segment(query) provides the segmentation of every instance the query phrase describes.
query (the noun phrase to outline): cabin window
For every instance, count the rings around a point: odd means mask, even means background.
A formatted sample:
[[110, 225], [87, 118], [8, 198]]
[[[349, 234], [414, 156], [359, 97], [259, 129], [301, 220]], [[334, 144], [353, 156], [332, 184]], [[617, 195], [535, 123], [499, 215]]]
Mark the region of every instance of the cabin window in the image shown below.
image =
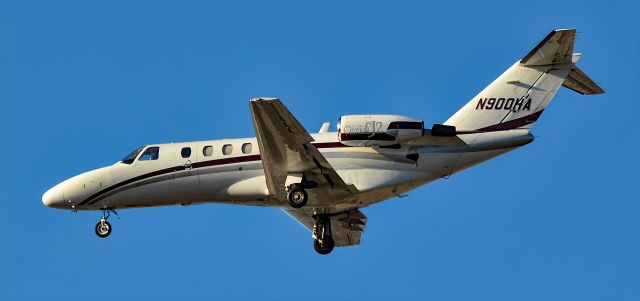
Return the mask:
[[182, 147], [181, 154], [182, 158], [189, 158], [191, 155], [191, 148], [189, 147], [184, 147], [183, 149]]
[[244, 143], [241, 148], [243, 154], [247, 154], [251, 153], [252, 149], [252, 144], [250, 143]]
[[225, 144], [222, 148], [222, 153], [225, 155], [229, 155], [231, 154], [233, 150], [233, 146], [230, 144]]
[[203, 155], [206, 156], [212, 156], [213, 151], [213, 147], [211, 146], [204, 146], [203, 151]]
[[141, 154], [138, 160], [143, 161], [153, 160], [157, 160], [159, 157], [159, 147], [149, 147]]

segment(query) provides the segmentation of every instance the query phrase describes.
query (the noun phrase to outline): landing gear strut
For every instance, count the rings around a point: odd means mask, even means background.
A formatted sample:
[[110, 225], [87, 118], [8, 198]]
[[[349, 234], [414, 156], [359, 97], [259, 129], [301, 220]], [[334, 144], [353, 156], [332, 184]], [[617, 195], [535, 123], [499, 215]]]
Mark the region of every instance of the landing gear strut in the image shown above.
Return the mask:
[[315, 216], [315, 221], [312, 233], [312, 236], [314, 240], [313, 245], [316, 252], [322, 255], [327, 255], [334, 249], [335, 243], [332, 237], [331, 232], [330, 220], [329, 215], [323, 214]]
[[109, 219], [110, 213], [113, 211], [115, 214], [115, 211], [109, 209], [103, 209], [102, 212], [102, 216], [100, 222], [97, 223], [95, 227], [95, 232], [97, 236], [101, 238], [105, 238], [109, 236], [110, 235], [112, 231], [112, 227], [109, 222], [107, 222], [108, 217]]

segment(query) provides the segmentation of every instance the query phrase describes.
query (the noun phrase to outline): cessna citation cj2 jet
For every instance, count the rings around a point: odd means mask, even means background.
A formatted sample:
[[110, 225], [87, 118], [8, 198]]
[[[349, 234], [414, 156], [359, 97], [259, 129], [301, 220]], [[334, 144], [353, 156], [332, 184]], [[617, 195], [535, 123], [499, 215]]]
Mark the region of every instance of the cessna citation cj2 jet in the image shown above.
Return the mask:
[[114, 165], [90, 171], [68, 179], [45, 192], [41, 200], [46, 206], [69, 210], [102, 210], [102, 217], [95, 227], [95, 233], [102, 238], [110, 235], [112, 228], [107, 219], [115, 209], [205, 203], [220, 203], [279, 207], [312, 231], [314, 249], [321, 254], [328, 254], [336, 247], [359, 245], [368, 218], [359, 209], [397, 196], [437, 179], [442, 178], [518, 148], [534, 141], [530, 131], [559, 88], [563, 86], [585, 95], [605, 92], [575, 65], [582, 55], [573, 52], [576, 29], [553, 30], [523, 58], [514, 64], [445, 122], [426, 129], [422, 120], [396, 115], [349, 115], [340, 117], [336, 132], [328, 132], [329, 123], [325, 123], [318, 133], [309, 133], [277, 98], [256, 98], [249, 101], [256, 138], [247, 138], [146, 145], [135, 150]]

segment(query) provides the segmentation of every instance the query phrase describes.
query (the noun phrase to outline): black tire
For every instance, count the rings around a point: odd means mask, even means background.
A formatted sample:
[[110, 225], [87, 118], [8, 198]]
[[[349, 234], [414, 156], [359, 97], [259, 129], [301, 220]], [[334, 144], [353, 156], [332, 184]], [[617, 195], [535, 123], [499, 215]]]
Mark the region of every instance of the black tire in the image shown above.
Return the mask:
[[306, 191], [298, 186], [293, 186], [288, 192], [287, 198], [289, 203], [291, 207], [296, 208], [301, 208], [305, 206], [308, 200], [308, 195]]
[[314, 241], [313, 245], [316, 252], [322, 255], [326, 255], [330, 253], [331, 253], [335, 246], [335, 243], [332, 237], [329, 237], [324, 239], [324, 243], [320, 244], [318, 240], [314, 240]]
[[109, 236], [112, 230], [112, 228], [110, 224], [106, 221], [105, 222], [105, 226], [106, 227], [102, 228], [102, 222], [98, 222], [95, 227], [95, 233], [98, 237], [103, 238], [105, 238]]

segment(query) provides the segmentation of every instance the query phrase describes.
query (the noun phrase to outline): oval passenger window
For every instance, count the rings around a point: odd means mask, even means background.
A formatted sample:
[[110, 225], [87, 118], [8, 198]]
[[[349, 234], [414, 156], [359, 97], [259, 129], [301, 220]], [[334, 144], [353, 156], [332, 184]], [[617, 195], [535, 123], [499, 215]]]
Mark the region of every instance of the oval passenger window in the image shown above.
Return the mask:
[[251, 153], [252, 149], [252, 144], [250, 143], [244, 143], [242, 146], [242, 152], [245, 154]]
[[189, 158], [191, 154], [191, 148], [189, 147], [184, 147], [183, 149], [182, 147], [181, 154], [182, 158]]
[[213, 151], [213, 147], [211, 146], [205, 146], [203, 149], [203, 155], [206, 156], [212, 156]]
[[224, 155], [230, 155], [232, 153], [233, 149], [232, 145], [231, 144], [227, 144], [223, 146], [222, 151]]

